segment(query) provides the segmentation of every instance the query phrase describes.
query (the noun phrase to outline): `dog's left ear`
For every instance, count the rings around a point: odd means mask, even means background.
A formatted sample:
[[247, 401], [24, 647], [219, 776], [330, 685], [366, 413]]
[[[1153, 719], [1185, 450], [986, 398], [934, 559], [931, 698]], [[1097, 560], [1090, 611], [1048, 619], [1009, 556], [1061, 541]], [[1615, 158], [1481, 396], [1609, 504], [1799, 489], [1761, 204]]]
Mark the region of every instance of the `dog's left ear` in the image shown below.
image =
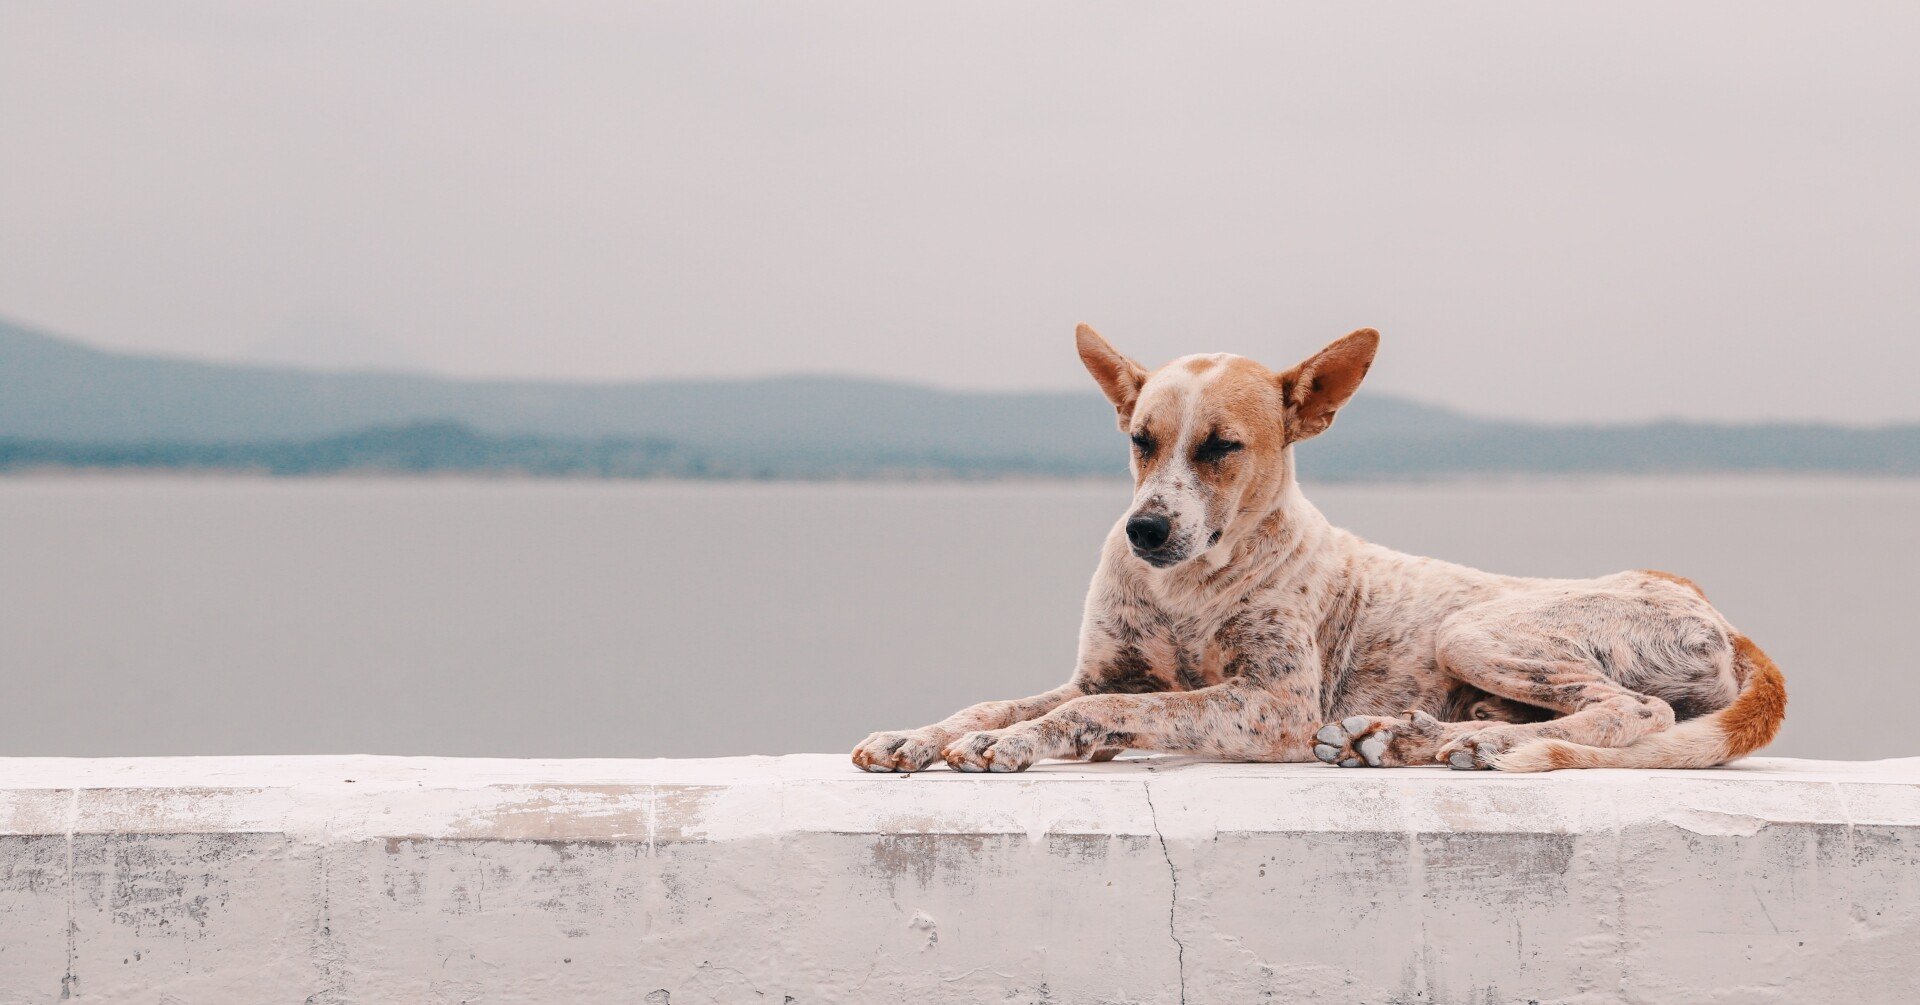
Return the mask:
[[1277, 377], [1286, 405], [1288, 442], [1304, 440], [1325, 431], [1332, 423], [1336, 413], [1354, 394], [1368, 370], [1379, 346], [1379, 333], [1372, 328], [1361, 328], [1335, 341], [1311, 357]]

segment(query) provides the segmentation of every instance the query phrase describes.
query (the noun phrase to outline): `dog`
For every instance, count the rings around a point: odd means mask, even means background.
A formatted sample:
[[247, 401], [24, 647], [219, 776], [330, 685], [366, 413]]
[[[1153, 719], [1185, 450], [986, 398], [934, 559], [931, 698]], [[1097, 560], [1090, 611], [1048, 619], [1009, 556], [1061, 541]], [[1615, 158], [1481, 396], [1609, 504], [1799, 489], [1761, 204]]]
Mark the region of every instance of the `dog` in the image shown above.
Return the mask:
[[1651, 569], [1580, 580], [1518, 578], [1395, 552], [1335, 527], [1303, 496], [1295, 476], [1294, 445], [1325, 432], [1362, 383], [1380, 344], [1374, 329], [1355, 330], [1283, 373], [1231, 354], [1187, 355], [1148, 372], [1084, 324], [1077, 331], [1077, 351], [1132, 442], [1133, 504], [1107, 537], [1085, 607], [1076, 666], [1069, 682], [1037, 696], [974, 705], [928, 727], [869, 735], [852, 753], [854, 765], [872, 772], [914, 772], [939, 761], [965, 772], [1017, 772], [1047, 758], [1106, 760], [1127, 749], [1235, 761], [1320, 761], [1346, 768], [1431, 765], [1524, 772], [1595, 767], [1700, 768], [1742, 757], [1772, 741], [1785, 715], [1786, 692], [1780, 669], [1721, 615], [1691, 580]]

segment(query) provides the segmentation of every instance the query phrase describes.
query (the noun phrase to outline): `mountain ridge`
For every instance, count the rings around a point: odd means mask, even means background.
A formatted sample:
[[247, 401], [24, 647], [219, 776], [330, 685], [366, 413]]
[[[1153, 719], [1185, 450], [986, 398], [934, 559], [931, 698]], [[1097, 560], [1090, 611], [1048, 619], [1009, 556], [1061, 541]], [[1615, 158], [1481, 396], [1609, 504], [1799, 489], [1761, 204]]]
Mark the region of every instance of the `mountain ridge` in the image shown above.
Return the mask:
[[[868, 477], [902, 473], [968, 476], [1123, 474], [1126, 452], [1107, 404], [1094, 392], [985, 392], [835, 375], [601, 383], [458, 378], [402, 371], [327, 371], [116, 352], [0, 320], [0, 467], [232, 467], [290, 474], [342, 470], [465, 470], [645, 477]], [[1546, 425], [1477, 416], [1364, 390], [1327, 435], [1301, 447], [1303, 469], [1328, 477], [1384, 477], [1466, 473], [1797, 471], [1920, 474], [1920, 424], [1860, 427], [1813, 423], [1730, 424], [1668, 420], [1628, 425]]]

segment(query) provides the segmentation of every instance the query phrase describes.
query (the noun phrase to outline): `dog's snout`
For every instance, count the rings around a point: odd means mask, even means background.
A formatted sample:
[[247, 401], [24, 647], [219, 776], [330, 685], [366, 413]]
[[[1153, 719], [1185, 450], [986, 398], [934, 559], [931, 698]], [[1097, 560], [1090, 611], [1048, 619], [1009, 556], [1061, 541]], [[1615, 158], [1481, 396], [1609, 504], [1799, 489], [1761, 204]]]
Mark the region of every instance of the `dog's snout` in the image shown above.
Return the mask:
[[1128, 520], [1125, 528], [1128, 539], [1135, 548], [1144, 551], [1153, 551], [1165, 545], [1171, 535], [1172, 525], [1166, 516], [1158, 514], [1143, 514], [1134, 516]]

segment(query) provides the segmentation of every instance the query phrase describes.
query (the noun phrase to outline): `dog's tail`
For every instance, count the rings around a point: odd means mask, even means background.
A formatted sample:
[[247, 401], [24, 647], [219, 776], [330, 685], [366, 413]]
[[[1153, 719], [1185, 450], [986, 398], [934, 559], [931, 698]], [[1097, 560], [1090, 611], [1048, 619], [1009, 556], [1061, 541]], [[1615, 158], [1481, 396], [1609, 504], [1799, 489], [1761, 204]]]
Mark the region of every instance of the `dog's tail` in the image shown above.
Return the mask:
[[1631, 768], [1703, 768], [1718, 765], [1747, 755], [1772, 741], [1784, 719], [1787, 699], [1783, 673], [1760, 648], [1744, 636], [1734, 635], [1735, 663], [1746, 671], [1745, 685], [1730, 706], [1643, 737], [1621, 748], [1601, 748], [1549, 738], [1527, 742], [1494, 759], [1494, 766], [1502, 771], [1530, 772], [1572, 768], [1626, 767]]

